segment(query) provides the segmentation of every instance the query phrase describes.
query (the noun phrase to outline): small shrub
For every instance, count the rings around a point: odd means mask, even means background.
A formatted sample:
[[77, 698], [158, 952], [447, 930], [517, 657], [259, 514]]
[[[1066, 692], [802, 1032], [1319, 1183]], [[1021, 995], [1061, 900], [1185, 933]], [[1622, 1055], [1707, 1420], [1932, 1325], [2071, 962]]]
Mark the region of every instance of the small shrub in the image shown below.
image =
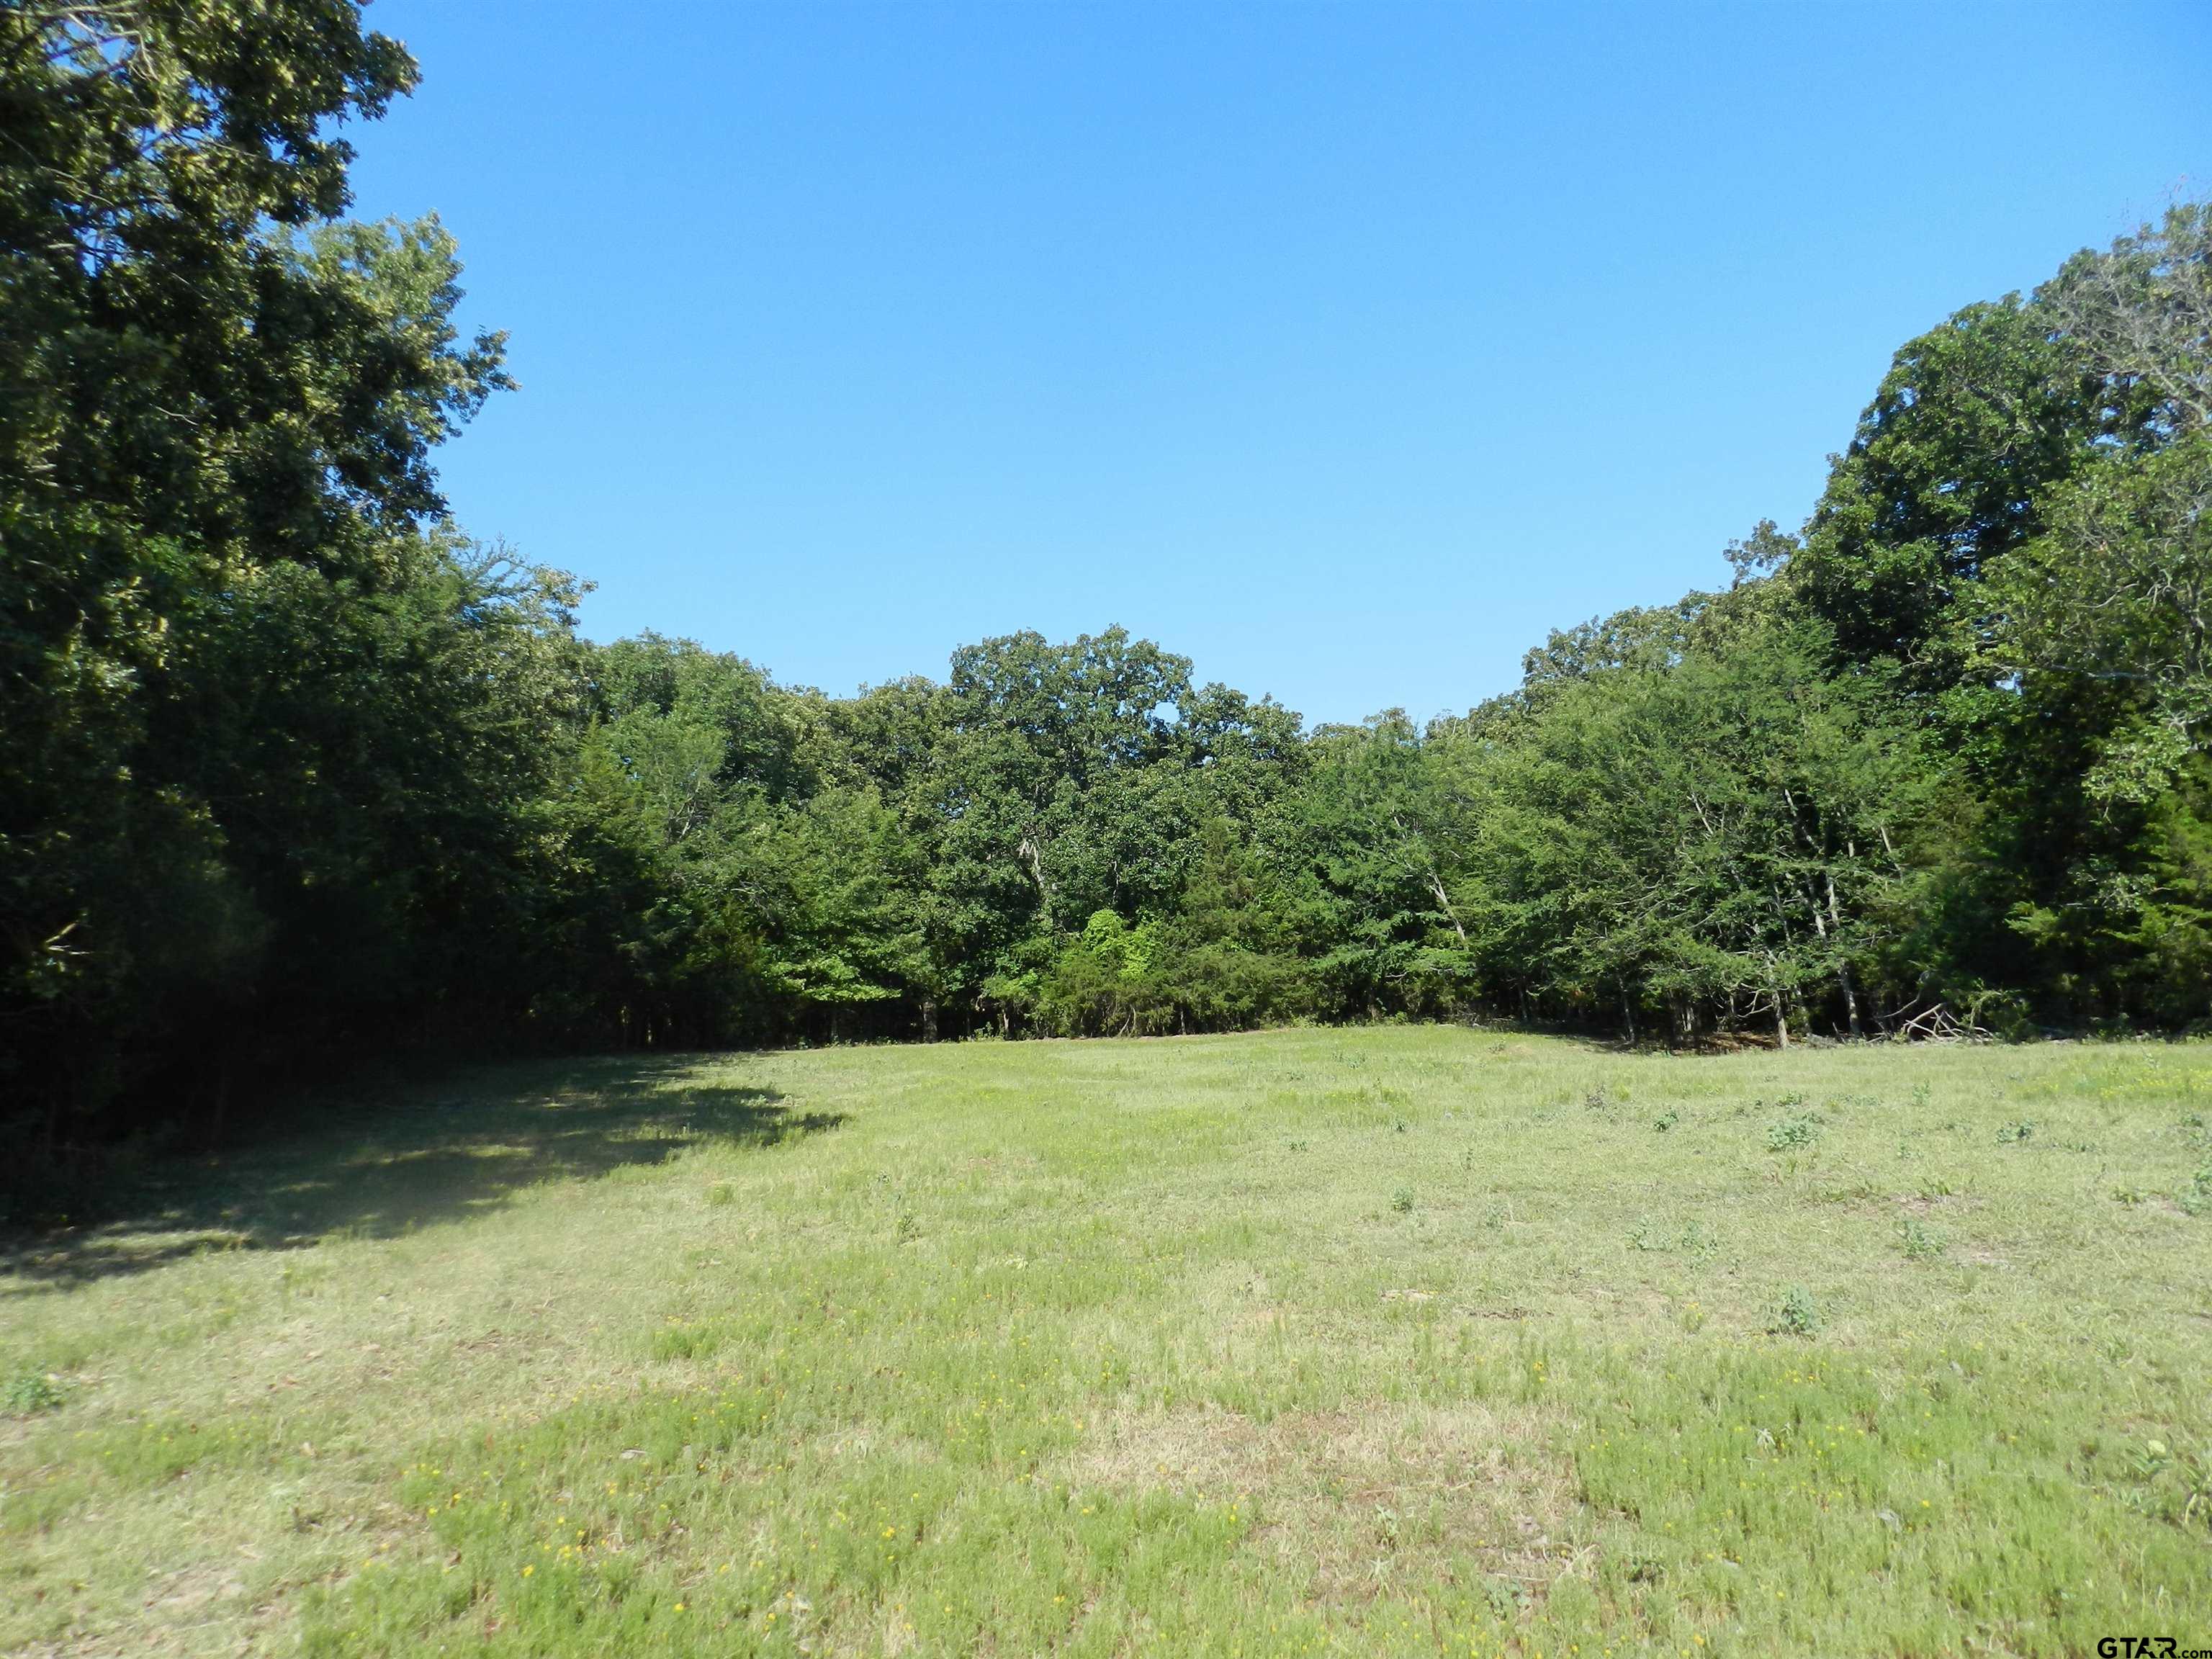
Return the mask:
[[1930, 1260], [1942, 1256], [1946, 1248], [1946, 1240], [1942, 1235], [1929, 1228], [1917, 1218], [1905, 1220], [1899, 1230], [1905, 1255], [1911, 1260]]
[[1819, 1333], [1822, 1322], [1817, 1306], [1808, 1291], [1801, 1285], [1791, 1285], [1783, 1295], [1776, 1306], [1767, 1328], [1771, 1334], [1810, 1337]]
[[1401, 1213], [1410, 1212], [1413, 1209], [1415, 1201], [1414, 1194], [1410, 1188], [1401, 1187], [1394, 1191], [1391, 1200], [1391, 1206], [1394, 1211]]
[[1816, 1113], [1797, 1112], [1771, 1123], [1765, 1132], [1766, 1146], [1772, 1152], [1810, 1146], [1819, 1132], [1821, 1120]]
[[1680, 1121], [1679, 1111], [1671, 1107], [1653, 1120], [1653, 1127], [1656, 1132], [1664, 1133], [1676, 1126]]
[[1996, 1139], [1999, 1144], [2019, 1144], [2029, 1140], [2034, 1133], [2035, 1126], [2032, 1121], [2021, 1120], [2001, 1126], [1996, 1133]]
[[64, 1402], [62, 1391], [51, 1376], [34, 1370], [24, 1370], [0, 1387], [0, 1415], [26, 1417], [58, 1408]]

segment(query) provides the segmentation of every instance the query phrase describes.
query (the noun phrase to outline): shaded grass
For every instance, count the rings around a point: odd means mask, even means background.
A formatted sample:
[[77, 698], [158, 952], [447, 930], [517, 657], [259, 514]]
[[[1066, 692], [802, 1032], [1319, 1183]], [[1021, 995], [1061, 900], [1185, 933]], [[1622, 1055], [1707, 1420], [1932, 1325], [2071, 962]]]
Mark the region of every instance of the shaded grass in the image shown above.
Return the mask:
[[788, 1137], [836, 1127], [832, 1117], [790, 1110], [773, 1091], [703, 1076], [684, 1060], [588, 1060], [459, 1075], [448, 1088], [418, 1090], [398, 1100], [348, 1096], [307, 1103], [303, 1115], [313, 1127], [244, 1157], [178, 1158], [131, 1178], [131, 1190], [110, 1200], [125, 1219], [9, 1236], [0, 1262], [18, 1291], [27, 1280], [79, 1281], [145, 1270], [211, 1250], [295, 1249], [341, 1235], [385, 1238], [496, 1209], [533, 1185], [650, 1169], [700, 1144], [772, 1146]]
[[[2212, 1223], [2191, 1200], [2211, 1154], [2212, 1051], [2195, 1046], [1830, 1050], [1690, 1059], [1424, 1027], [1137, 1042], [987, 1044], [488, 1070], [210, 1175], [143, 1224], [27, 1252], [0, 1289], [0, 1370], [53, 1376], [60, 1406], [0, 1426], [0, 1648], [198, 1651], [301, 1640], [309, 1652], [669, 1653], [2075, 1653], [2117, 1632], [2212, 1632]], [[1810, 1337], [1773, 1331], [1793, 1290], [1818, 1314]], [[225, 1228], [224, 1248], [174, 1248]]]

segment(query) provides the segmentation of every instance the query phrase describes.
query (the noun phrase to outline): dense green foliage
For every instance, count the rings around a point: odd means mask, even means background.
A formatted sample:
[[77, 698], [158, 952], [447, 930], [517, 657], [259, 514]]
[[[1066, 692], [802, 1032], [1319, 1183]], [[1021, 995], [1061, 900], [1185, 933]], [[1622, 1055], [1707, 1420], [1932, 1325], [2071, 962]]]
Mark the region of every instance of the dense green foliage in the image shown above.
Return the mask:
[[1309, 729], [1289, 709], [1193, 678], [1190, 662], [1114, 628], [1064, 646], [1020, 634], [961, 648], [944, 683], [900, 681], [842, 699], [779, 684], [744, 660], [653, 635], [594, 647], [574, 633], [575, 582], [471, 541], [445, 518], [430, 456], [505, 379], [499, 337], [457, 336], [457, 252], [439, 225], [348, 222], [343, 121], [377, 116], [416, 70], [346, 0], [116, 0], [0, 9], [0, 1083], [17, 1133], [52, 1151], [95, 1125], [220, 1121], [232, 1087], [370, 1044], [690, 1045], [890, 1036], [1140, 1033], [1486, 1011], [1691, 1040], [1716, 1030], [1875, 1032], [1920, 1017], [1996, 1026], [2194, 1025], [2212, 1014], [2212, 213], [2197, 204], [2067, 266], [2036, 294], [1969, 307], [1899, 350], [1800, 536], [1765, 524], [1732, 550], [1733, 586], [1561, 632], [1528, 656], [1522, 687], [1459, 718]]

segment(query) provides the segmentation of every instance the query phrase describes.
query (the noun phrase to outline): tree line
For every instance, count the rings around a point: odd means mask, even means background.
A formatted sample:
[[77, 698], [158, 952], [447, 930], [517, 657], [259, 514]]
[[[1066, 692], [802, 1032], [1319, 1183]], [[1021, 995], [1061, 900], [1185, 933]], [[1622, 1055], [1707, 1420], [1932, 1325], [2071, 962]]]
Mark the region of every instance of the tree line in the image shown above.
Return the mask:
[[1023, 633], [961, 647], [943, 680], [900, 679], [843, 698], [780, 683], [744, 659], [653, 634], [599, 646], [576, 630], [580, 584], [452, 523], [430, 465], [437, 446], [507, 385], [501, 337], [459, 333], [459, 252], [441, 225], [348, 220], [346, 130], [411, 88], [416, 66], [347, 0], [118, 0], [0, 7], [0, 1095], [8, 1139], [43, 1155], [150, 1122], [220, 1127], [230, 1098], [356, 1054], [415, 1046], [594, 1048], [1218, 1030], [1273, 1022], [1500, 1015], [1686, 1043], [1739, 1031], [1776, 1042], [1966, 1022], [1990, 1030], [2194, 1028], [2212, 1014], [2212, 209], [2189, 202], [2021, 295], [1969, 307], [1899, 349], [1799, 532], [1763, 522], [1729, 550], [1726, 586], [1559, 631], [1528, 654], [1520, 686], [1456, 716], [1312, 727], [1272, 700], [1194, 680], [1190, 661], [1114, 627], [1062, 645]]

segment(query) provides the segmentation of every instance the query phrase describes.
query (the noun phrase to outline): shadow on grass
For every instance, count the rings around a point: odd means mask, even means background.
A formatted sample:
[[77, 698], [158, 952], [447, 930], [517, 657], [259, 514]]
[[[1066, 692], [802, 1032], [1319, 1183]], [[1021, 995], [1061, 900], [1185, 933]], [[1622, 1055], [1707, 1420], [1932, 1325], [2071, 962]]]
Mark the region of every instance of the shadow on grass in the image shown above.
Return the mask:
[[300, 1125], [234, 1154], [173, 1158], [154, 1164], [94, 1227], [62, 1227], [0, 1241], [0, 1273], [19, 1281], [0, 1288], [0, 1298], [152, 1268], [205, 1250], [296, 1249], [332, 1237], [387, 1237], [497, 1210], [523, 1189], [545, 1182], [598, 1177], [665, 1163], [691, 1147], [715, 1144], [763, 1147], [838, 1127], [842, 1115], [793, 1113], [774, 1091], [699, 1079], [696, 1059], [616, 1057], [462, 1073], [440, 1087], [410, 1089], [379, 1105], [343, 1098], [312, 1103]]

